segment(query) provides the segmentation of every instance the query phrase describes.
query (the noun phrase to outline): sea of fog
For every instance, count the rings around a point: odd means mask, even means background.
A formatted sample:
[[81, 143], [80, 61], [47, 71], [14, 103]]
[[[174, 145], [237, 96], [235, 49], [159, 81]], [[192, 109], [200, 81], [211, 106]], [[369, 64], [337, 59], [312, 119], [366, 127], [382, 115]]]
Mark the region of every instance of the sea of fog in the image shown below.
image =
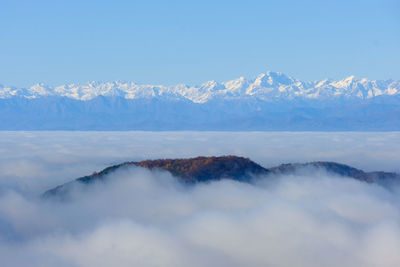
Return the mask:
[[182, 158], [198, 156], [236, 155], [248, 157], [266, 168], [289, 162], [332, 161], [343, 163], [368, 171], [380, 170], [400, 172], [400, 132], [344, 132], [338, 133], [316, 132], [0, 132], [0, 254], [2, 266], [212, 266], [333, 266], [370, 267], [400, 266], [400, 191], [337, 176], [318, 170], [283, 176], [267, 176], [251, 184], [225, 180], [191, 186], [184, 186], [168, 173], [132, 167], [119, 170], [103, 183], [99, 183], [83, 190], [79, 188], [72, 192], [72, 198], [64, 202], [40, 198], [41, 193], [57, 185], [117, 163], [160, 158]]

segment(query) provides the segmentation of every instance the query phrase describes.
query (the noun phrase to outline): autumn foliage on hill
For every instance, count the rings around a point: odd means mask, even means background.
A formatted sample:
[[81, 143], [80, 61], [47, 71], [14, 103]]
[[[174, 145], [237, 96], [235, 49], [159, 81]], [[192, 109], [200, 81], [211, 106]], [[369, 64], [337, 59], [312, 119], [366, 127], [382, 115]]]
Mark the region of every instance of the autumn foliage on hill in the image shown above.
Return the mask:
[[234, 178], [240, 180], [250, 179], [251, 174], [265, 174], [270, 172], [247, 158], [232, 156], [222, 156], [220, 157], [200, 157], [185, 159], [171, 159], [149, 160], [132, 163], [135, 165], [148, 168], [149, 169], [161, 169], [169, 171], [170, 173], [183, 179], [188, 182], [214, 180], [224, 178]]
[[[225, 178], [249, 183], [254, 176], [264, 177], [263, 174], [271, 174], [278, 176], [285, 174], [293, 174], [300, 171], [310, 171], [309, 168], [320, 169], [339, 176], [346, 177], [350, 177], [364, 182], [373, 183], [375, 182], [387, 186], [394, 183], [400, 183], [400, 175], [396, 173], [384, 172], [366, 172], [343, 164], [332, 162], [324, 162], [296, 163], [284, 164], [267, 169], [261, 166], [247, 158], [234, 156], [206, 157], [200, 157], [181, 159], [168, 159], [148, 160], [137, 162], [127, 162], [120, 164], [111, 166], [99, 172], [94, 172], [93, 174], [76, 179], [78, 183], [88, 184], [105, 179], [110, 174], [122, 167], [136, 166], [146, 168], [150, 170], [161, 170], [170, 172], [173, 176], [177, 177], [179, 181], [190, 184], [201, 182], [220, 180]], [[43, 194], [45, 197], [66, 194], [75, 181], [70, 182], [56, 187], [47, 191]]]

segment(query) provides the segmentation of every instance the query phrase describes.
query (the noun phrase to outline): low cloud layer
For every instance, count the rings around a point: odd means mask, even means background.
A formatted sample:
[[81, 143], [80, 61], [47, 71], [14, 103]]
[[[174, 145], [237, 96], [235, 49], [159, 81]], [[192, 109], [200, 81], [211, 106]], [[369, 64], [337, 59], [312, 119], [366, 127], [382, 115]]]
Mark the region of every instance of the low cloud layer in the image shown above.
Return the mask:
[[[275, 151], [275, 157], [282, 160], [286, 149], [289, 159], [282, 162], [314, 160], [311, 152], [326, 152], [325, 157], [347, 163], [369, 161], [377, 169], [392, 170], [397, 143], [393, 141], [398, 134], [394, 133], [359, 136], [355, 133], [314, 136], [303, 133], [288, 138], [290, 134], [230, 133], [224, 138], [222, 133], [159, 133], [148, 136], [143, 133], [96, 133], [19, 133], [14, 137], [9, 133], [0, 133], [9, 137], [7, 142], [3, 140], [0, 147], [9, 157], [2, 156], [0, 172], [0, 253], [4, 266], [309, 266], [398, 266], [400, 261], [400, 197], [396, 190], [390, 191], [379, 186], [337, 176], [316, 170], [285, 176], [268, 176], [249, 184], [227, 180], [185, 187], [167, 172], [153, 172], [132, 166], [113, 173], [106, 182], [87, 187], [76, 187], [71, 193], [71, 199], [66, 202], [44, 200], [37, 197], [42, 190], [64, 181], [89, 173], [115, 161], [163, 157], [181, 157], [202, 154], [238, 154], [248, 156], [268, 167], [275, 158], [271, 151]], [[333, 138], [343, 140], [335, 148]], [[303, 152], [291, 153], [293, 145]], [[306, 145], [299, 141], [316, 140]], [[366, 153], [375, 148], [377, 155]], [[367, 138], [370, 146], [363, 145]], [[235, 140], [239, 142], [236, 147], [232, 145]], [[372, 159], [379, 156], [378, 162]]]
[[247, 157], [265, 167], [269, 167], [290, 162], [327, 161], [335, 161], [368, 171], [382, 170], [400, 172], [400, 132], [375, 133], [365, 132], [360, 133], [348, 132], [341, 133], [313, 132], [182, 132], [0, 132], [0, 182], [2, 186], [0, 190], [6, 187], [26, 193], [35, 194], [71, 179], [97, 171], [114, 164], [126, 161], [165, 158], [226, 155], [230, 154]]

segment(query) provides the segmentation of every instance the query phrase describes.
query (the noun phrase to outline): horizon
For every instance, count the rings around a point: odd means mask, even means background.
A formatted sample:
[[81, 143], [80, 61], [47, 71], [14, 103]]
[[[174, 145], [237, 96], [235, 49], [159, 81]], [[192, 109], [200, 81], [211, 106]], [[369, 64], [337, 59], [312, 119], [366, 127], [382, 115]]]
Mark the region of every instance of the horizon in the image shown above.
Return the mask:
[[118, 82], [123, 83], [133, 83], [137, 85], [144, 85], [159, 86], [172, 87], [180, 85], [183, 85], [191, 87], [198, 87], [208, 83], [214, 81], [221, 84], [236, 80], [243, 79], [247, 81], [252, 81], [256, 79], [261, 75], [270, 73], [277, 74], [281, 74], [287, 77], [292, 78], [297, 81], [308, 83], [312, 82], [329, 81], [341, 81], [346, 80], [350, 78], [360, 81], [365, 79], [369, 81], [376, 81], [395, 82], [400, 81], [400, 79], [389, 78], [387, 79], [372, 79], [368, 77], [364, 77], [358, 76], [352, 74], [341, 78], [335, 79], [329, 78], [327, 77], [320, 79], [303, 80], [298, 78], [295, 76], [279, 71], [274, 71], [268, 70], [264, 72], [259, 72], [257, 75], [249, 77], [241, 76], [228, 80], [223, 80], [209, 79], [197, 84], [178, 83], [172, 84], [148, 83], [144, 83], [138, 82], [134, 80], [89, 80], [81, 82], [75, 82], [59, 84], [50, 84], [45, 81], [41, 81], [30, 85], [21, 87], [13, 85], [7, 84], [3, 84], [0, 80], [0, 87], [7, 88], [29, 88], [36, 85], [48, 86], [54, 88], [59, 86], [68, 85], [84, 85], [94, 83], [114, 83]]

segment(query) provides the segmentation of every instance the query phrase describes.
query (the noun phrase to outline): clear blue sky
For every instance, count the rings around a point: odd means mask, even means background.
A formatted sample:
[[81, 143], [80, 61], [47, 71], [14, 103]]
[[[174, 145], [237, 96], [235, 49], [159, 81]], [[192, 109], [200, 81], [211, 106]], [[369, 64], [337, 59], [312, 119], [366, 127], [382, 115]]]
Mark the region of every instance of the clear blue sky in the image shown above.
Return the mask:
[[39, 81], [54, 85], [72, 82], [123, 80], [151, 83], [173, 84], [177, 83], [198, 84], [210, 80], [224, 81], [242, 76], [250, 78], [266, 70], [280, 71], [303, 80], [312, 80], [326, 78], [342, 78], [352, 74], [373, 79], [400, 79], [400, 4], [398, 0], [330, 1], [296, 1], [292, 0], [268, 1], [206, 1], [125, 1], [121, 0], [107, 1], [59, 1], [55, 0], [41, 1], [0, 0], [0, 83], [6, 85], [27, 86]]

